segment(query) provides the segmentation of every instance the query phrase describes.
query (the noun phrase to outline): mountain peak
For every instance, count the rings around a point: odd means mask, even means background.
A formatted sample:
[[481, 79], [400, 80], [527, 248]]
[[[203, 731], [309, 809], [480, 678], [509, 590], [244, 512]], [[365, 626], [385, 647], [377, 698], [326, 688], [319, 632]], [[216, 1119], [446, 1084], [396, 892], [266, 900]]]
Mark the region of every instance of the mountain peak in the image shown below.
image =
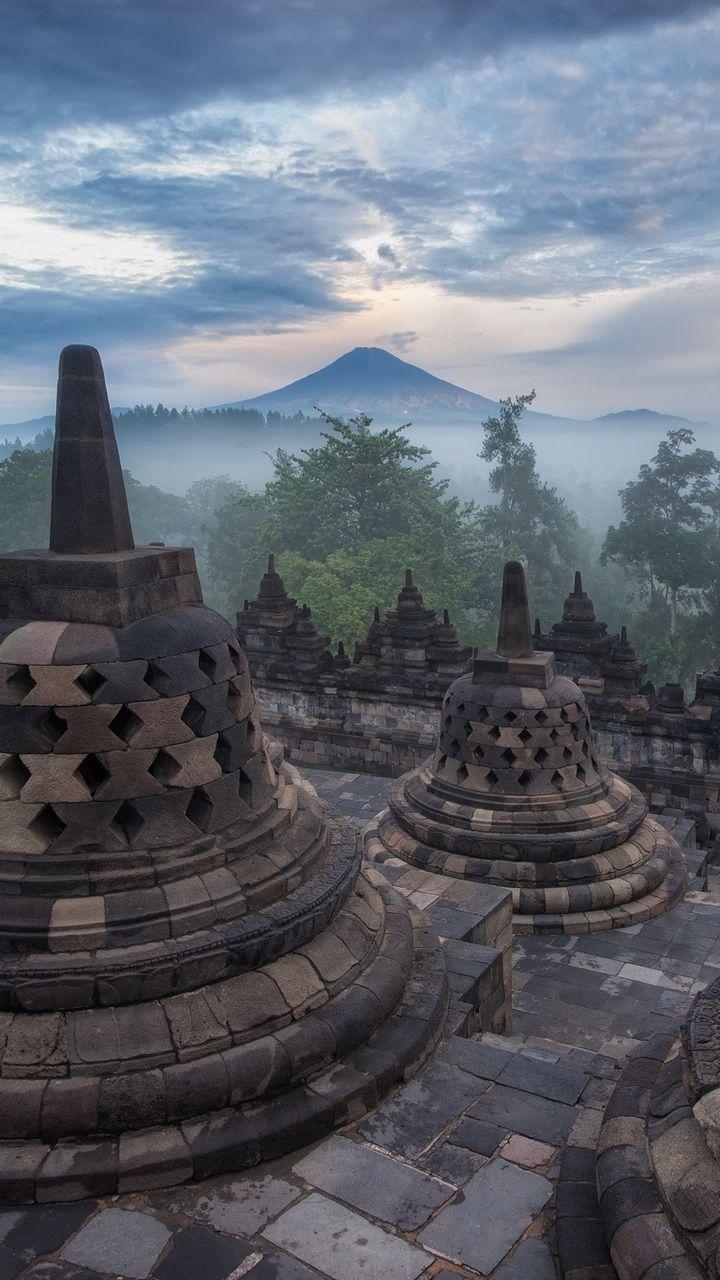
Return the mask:
[[291, 415], [299, 410], [311, 416], [317, 406], [327, 412], [338, 414], [356, 414], [364, 412], [375, 418], [383, 418], [388, 426], [409, 421], [424, 422], [476, 420], [498, 411], [495, 402], [439, 378], [382, 348], [361, 346], [344, 353], [325, 367], [276, 391], [236, 403], [238, 407], [249, 407]]

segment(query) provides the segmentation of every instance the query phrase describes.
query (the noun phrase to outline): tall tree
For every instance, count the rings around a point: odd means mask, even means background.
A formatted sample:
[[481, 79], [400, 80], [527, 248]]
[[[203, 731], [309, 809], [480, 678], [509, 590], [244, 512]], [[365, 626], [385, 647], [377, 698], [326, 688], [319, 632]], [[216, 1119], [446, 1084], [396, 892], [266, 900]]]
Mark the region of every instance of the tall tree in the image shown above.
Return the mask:
[[689, 447], [696, 441], [693, 432], [685, 427], [669, 431], [649, 463], [641, 465], [637, 479], [626, 484], [620, 493], [623, 518], [619, 525], [609, 527], [604, 541], [601, 560], [619, 562], [637, 581], [642, 593], [655, 610], [660, 602], [667, 605], [670, 635], [674, 638], [678, 633], [679, 604], [684, 594], [709, 586], [717, 559], [720, 507], [718, 484], [720, 462], [711, 450]]
[[578, 559], [583, 540], [577, 517], [555, 488], [542, 481], [538, 473], [535, 447], [521, 437], [519, 425], [525, 411], [535, 398], [535, 391], [526, 394], [499, 400], [500, 414], [483, 422], [484, 440], [479, 457], [491, 463], [489, 486], [497, 501], [482, 508], [480, 515], [481, 526], [499, 562], [512, 557], [524, 560], [529, 568], [529, 582], [534, 608], [545, 614], [556, 607], [559, 594], [566, 588], [568, 574]]

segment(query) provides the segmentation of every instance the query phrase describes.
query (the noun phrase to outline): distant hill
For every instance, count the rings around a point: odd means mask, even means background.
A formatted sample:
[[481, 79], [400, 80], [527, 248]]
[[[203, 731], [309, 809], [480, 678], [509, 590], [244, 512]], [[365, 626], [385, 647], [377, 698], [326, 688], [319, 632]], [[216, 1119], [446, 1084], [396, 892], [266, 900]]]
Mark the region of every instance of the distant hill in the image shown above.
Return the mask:
[[607, 424], [611, 426], [631, 427], [646, 426], [657, 427], [663, 431], [667, 431], [673, 428], [688, 427], [692, 429], [700, 427], [706, 428], [712, 425], [707, 421], [693, 421], [674, 415], [664, 414], [643, 408], [632, 410], [626, 410], [606, 414], [590, 420], [594, 424]]
[[[391, 425], [411, 420], [415, 425], [476, 425], [484, 419], [497, 413], [499, 407], [496, 401], [439, 378], [383, 349], [375, 347], [357, 347], [325, 367], [277, 390], [244, 400], [231, 402], [231, 407], [255, 408], [263, 412], [278, 411], [287, 415], [300, 411], [311, 415], [316, 405], [326, 412], [343, 415], [364, 412]], [[591, 422], [640, 427], [653, 426], [661, 432], [677, 425], [696, 426], [691, 421], [646, 410], [627, 410], [597, 418]], [[586, 428], [589, 424], [585, 421], [530, 411], [526, 416], [527, 426]]]

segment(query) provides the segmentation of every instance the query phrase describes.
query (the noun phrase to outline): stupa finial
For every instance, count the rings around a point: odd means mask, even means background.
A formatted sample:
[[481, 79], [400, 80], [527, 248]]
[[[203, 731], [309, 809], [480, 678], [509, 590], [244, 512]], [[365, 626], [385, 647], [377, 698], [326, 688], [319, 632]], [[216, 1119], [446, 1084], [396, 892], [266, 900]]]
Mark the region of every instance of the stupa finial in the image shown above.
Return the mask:
[[54, 553], [75, 554], [106, 554], [134, 549], [134, 544], [125, 488], [101, 359], [97, 350], [91, 346], [73, 345], [64, 348], [60, 355], [52, 481], [50, 549]]
[[406, 567], [405, 574], [405, 588], [411, 588], [414, 586], [413, 575], [412, 569]]
[[520, 658], [533, 656], [533, 648], [526, 585], [523, 567], [519, 561], [509, 561], [504, 565], [500, 620], [497, 645], [497, 654], [509, 658]]
[[580, 570], [576, 570], [574, 576], [574, 582], [573, 595], [583, 595], [583, 590], [581, 572]]

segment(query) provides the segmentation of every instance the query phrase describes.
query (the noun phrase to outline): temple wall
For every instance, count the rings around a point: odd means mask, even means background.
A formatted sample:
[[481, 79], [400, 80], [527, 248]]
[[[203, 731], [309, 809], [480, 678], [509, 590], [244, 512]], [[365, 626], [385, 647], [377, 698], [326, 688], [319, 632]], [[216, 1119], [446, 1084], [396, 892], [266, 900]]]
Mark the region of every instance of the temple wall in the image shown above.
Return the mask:
[[[359, 690], [334, 678], [307, 677], [301, 688], [255, 676], [255, 690], [261, 706], [264, 730], [281, 741], [293, 763], [396, 777], [419, 765], [432, 751], [439, 724], [444, 690], [437, 688], [429, 692], [386, 686]], [[693, 725], [688, 717], [658, 716], [632, 720], [603, 705], [603, 699], [589, 699], [600, 756], [642, 791], [653, 810], [678, 809], [699, 818], [704, 811], [720, 815], [720, 732], [709, 724]], [[707, 830], [699, 831], [701, 838], [707, 838]]]
[[373, 690], [356, 690], [329, 681], [299, 689], [268, 682], [255, 684], [264, 730], [272, 737], [279, 738], [293, 763], [371, 773], [395, 777], [420, 764], [432, 751], [439, 722], [443, 695], [439, 692], [428, 698], [418, 694]]

